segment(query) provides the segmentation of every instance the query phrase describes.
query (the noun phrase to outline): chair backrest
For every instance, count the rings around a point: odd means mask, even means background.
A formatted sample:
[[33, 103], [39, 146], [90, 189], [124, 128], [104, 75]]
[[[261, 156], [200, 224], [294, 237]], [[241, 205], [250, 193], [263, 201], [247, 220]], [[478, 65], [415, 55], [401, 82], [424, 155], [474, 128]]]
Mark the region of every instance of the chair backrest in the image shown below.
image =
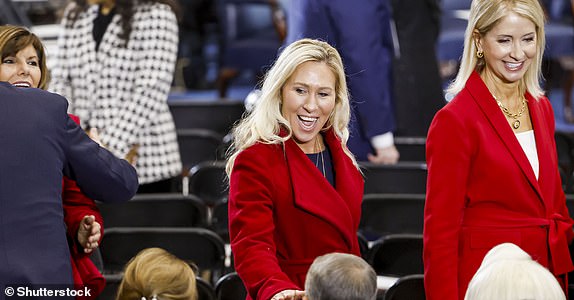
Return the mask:
[[369, 258], [368, 261], [378, 275], [398, 277], [414, 274], [422, 274], [424, 269], [422, 259], [423, 240], [422, 235], [414, 234], [395, 234], [385, 236], [375, 242], [371, 245]]
[[169, 102], [169, 107], [173, 117], [176, 129], [206, 129], [211, 130], [221, 135], [225, 135], [229, 133], [234, 123], [240, 119], [245, 111], [245, 107], [243, 101], [192, 101], [178, 100]]
[[210, 228], [217, 234], [227, 243], [229, 243], [230, 238], [229, 238], [228, 217], [228, 197], [224, 197], [215, 203], [212, 209]]
[[189, 177], [189, 193], [196, 195], [201, 199], [209, 206], [213, 206], [221, 199], [227, 196], [228, 190], [227, 176], [225, 170], [225, 161], [207, 161], [196, 165], [190, 170]]
[[361, 256], [366, 260], [368, 259], [369, 251], [369, 243], [367, 239], [364, 235], [359, 232], [357, 232], [359, 248], [360, 248]]
[[424, 287], [424, 276], [421, 274], [414, 274], [402, 277], [391, 286], [385, 293], [384, 300], [424, 300], [426, 299]]
[[574, 219], [574, 194], [566, 194], [566, 205], [569, 211], [570, 217]]
[[426, 193], [426, 187], [427, 167], [425, 162], [400, 162], [394, 165], [379, 165], [367, 162], [361, 162], [360, 164], [363, 170], [365, 178], [364, 194], [375, 193], [397, 193], [420, 194]]
[[205, 227], [207, 224], [207, 207], [196, 195], [183, 195], [175, 193], [161, 194], [136, 194], [134, 198], [127, 202], [123, 203], [113, 204], [97, 203], [103, 218], [105, 228], [124, 227]]
[[272, 7], [268, 0], [217, 0], [217, 10], [221, 28], [221, 42], [222, 66], [230, 66], [234, 68], [251, 70], [256, 72], [261, 70], [262, 66], [269, 65], [275, 58], [278, 50], [281, 45], [281, 38], [276, 29], [274, 24]]
[[196, 277], [196, 284], [197, 290], [198, 300], [216, 300], [215, 292], [213, 287], [209, 282], [205, 280], [200, 277]]
[[197, 164], [201, 162], [218, 160], [223, 158], [225, 152], [223, 140], [223, 136], [213, 131], [205, 129], [177, 129], [177, 136], [184, 173]]
[[382, 236], [390, 234], [405, 233], [422, 234], [423, 230], [423, 219], [425, 199], [425, 194], [365, 194], [363, 198], [361, 219], [359, 227], [359, 231], [363, 236], [369, 240], [376, 240]]
[[104, 277], [106, 281], [106, 285], [101, 293], [97, 298], [97, 299], [102, 300], [115, 300], [116, 298], [118, 289], [121, 282], [123, 278], [123, 274], [121, 273], [111, 274], [107, 274], [103, 273]]
[[105, 271], [108, 273], [113, 273], [121, 271], [127, 262], [141, 250], [152, 247], [160, 247], [173, 254], [183, 260], [195, 263], [198, 266], [200, 274], [211, 273], [210, 276], [214, 282], [223, 272], [225, 256], [224, 241], [218, 236], [210, 230], [202, 228], [151, 228], [134, 227], [130, 228], [111, 228], [105, 231], [102, 243], [100, 247]]
[[446, 12], [454, 10], [466, 10], [470, 9], [471, 4], [471, 0], [442, 0], [440, 1], [439, 1], [441, 8], [442, 11], [446, 11]]
[[395, 145], [400, 154], [400, 161], [415, 161], [424, 162], [426, 159], [425, 155], [426, 139], [425, 137], [395, 137], [394, 140]]
[[225, 275], [220, 278], [217, 282], [215, 286], [215, 292], [217, 300], [243, 300], [246, 298], [247, 292], [243, 283], [240, 277], [236, 272], [232, 272]]

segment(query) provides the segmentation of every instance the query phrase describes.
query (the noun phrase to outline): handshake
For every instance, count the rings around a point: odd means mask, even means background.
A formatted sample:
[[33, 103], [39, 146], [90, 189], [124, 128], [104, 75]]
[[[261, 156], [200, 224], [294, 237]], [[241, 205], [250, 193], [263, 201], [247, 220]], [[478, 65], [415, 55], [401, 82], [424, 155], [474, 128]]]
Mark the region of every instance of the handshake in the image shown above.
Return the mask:
[[[130, 149], [124, 158], [127, 161], [132, 165], [135, 166], [135, 164], [137, 160], [138, 154], [139, 144], [133, 144], [130, 148]], [[94, 127], [92, 127], [86, 130], [86, 134], [94, 141], [104, 148], [107, 148], [105, 144], [101, 141], [101, 137], [99, 135], [98, 129]]]

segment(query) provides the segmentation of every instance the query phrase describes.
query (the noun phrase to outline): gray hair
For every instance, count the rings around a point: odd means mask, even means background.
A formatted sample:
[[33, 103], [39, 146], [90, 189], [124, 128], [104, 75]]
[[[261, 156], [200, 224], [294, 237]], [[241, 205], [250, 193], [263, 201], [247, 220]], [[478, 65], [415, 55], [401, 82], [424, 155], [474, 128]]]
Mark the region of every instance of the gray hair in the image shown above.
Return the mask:
[[377, 275], [371, 266], [361, 258], [355, 255], [340, 253], [330, 253], [316, 258], [308, 271], [305, 284], [306, 293], [309, 300], [375, 300], [377, 292]]

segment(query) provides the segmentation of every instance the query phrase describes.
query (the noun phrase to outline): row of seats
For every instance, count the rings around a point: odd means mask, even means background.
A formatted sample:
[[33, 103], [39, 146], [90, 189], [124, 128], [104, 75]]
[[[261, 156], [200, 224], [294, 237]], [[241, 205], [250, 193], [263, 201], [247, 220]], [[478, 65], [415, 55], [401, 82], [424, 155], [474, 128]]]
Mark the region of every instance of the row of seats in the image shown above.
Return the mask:
[[[363, 172], [365, 179], [364, 194], [396, 193], [415, 194], [424, 194], [426, 190], [427, 165], [423, 162], [400, 162], [394, 165], [378, 165], [367, 162], [361, 162], [360, 166]], [[228, 193], [228, 187], [224, 161], [204, 161], [192, 167], [190, 171], [183, 181], [183, 194], [194, 194], [206, 201], [209, 205], [213, 205]]]
[[[225, 271], [224, 266], [225, 252], [223, 241], [216, 235], [203, 228], [111, 228], [106, 230], [103, 243], [99, 250], [103, 263], [103, 271], [108, 283], [106, 290], [100, 299], [113, 299], [107, 297], [114, 294], [122, 277], [121, 269], [133, 256], [143, 249], [151, 247], [161, 247], [174, 254], [185, 261], [193, 262], [198, 268], [198, 275], [201, 279], [198, 285], [203, 285], [202, 289], [207, 290], [206, 294], [213, 295], [209, 290], [209, 286], [214, 286], [216, 298], [211, 297], [207, 298], [200, 297], [199, 299], [245, 299], [243, 298], [221, 298], [221, 292], [230, 296], [238, 296], [236, 292], [244, 293], [243, 286], [232, 270]], [[393, 277], [401, 277], [413, 274], [422, 274], [422, 234], [397, 234], [386, 236], [374, 242], [363, 254], [366, 261], [370, 263], [378, 275]], [[228, 287], [222, 290], [217, 288], [225, 282]], [[233, 289], [236, 293], [225, 293]]]
[[[224, 162], [227, 149], [230, 143], [230, 137], [229, 133], [234, 123], [238, 121], [245, 112], [243, 102], [237, 101], [188, 101], [180, 100], [169, 103], [170, 110], [174, 118], [183, 166], [183, 177], [187, 176], [193, 167], [203, 162], [209, 161]], [[401, 162], [421, 162], [425, 160], [425, 137], [397, 137], [395, 142], [401, 154]], [[409, 169], [403, 165], [398, 165], [396, 169]], [[184, 194], [187, 187], [184, 182]], [[367, 168], [369, 163], [364, 163]]]
[[[365, 176], [365, 193], [393, 193], [422, 194], [426, 193], [426, 185], [427, 165], [422, 161], [402, 161], [395, 165], [377, 165], [367, 162], [360, 163]], [[184, 179], [183, 194], [193, 193], [213, 203], [227, 194], [227, 188], [225, 170], [225, 160], [206, 160], [195, 164]], [[568, 134], [557, 132], [555, 137], [557, 148], [559, 168], [562, 178], [564, 191], [569, 194], [574, 193], [574, 138]], [[406, 144], [405, 148], [419, 149], [418, 153], [422, 152], [424, 144]], [[182, 154], [194, 152], [193, 150], [187, 151], [183, 148]], [[214, 144], [214, 149], [221, 146]]]

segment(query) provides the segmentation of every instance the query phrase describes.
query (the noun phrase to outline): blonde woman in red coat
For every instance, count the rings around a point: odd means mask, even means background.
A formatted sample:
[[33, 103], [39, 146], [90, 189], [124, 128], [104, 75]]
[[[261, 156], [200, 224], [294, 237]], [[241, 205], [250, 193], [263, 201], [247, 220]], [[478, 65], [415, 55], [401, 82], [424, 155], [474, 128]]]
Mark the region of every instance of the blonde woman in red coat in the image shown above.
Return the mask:
[[248, 299], [268, 300], [302, 299], [306, 272], [315, 258], [326, 253], [339, 252], [360, 255], [357, 237], [363, 188], [363, 179], [353, 156], [346, 147], [350, 110], [344, 71], [341, 59], [336, 50], [325, 42], [303, 38], [285, 48], [268, 73], [262, 87], [261, 96], [253, 111], [238, 124], [234, 131], [234, 147], [227, 166], [230, 181], [229, 202], [229, 221], [231, 245], [236, 269], [248, 291]]
[[539, 85], [541, 64], [545, 44], [544, 27], [544, 14], [538, 0], [473, 0], [471, 7], [460, 71], [448, 91], [456, 95], [453, 100], [437, 113], [430, 127], [427, 142], [428, 181], [424, 228], [424, 249], [425, 283], [427, 299], [463, 299], [469, 282], [477, 270], [485, 254], [495, 245], [508, 242], [519, 246], [556, 276], [564, 289], [567, 285], [567, 273], [574, 269], [567, 247], [572, 238], [572, 221], [569, 216], [559, 174], [554, 137], [555, 123], [552, 108]]

